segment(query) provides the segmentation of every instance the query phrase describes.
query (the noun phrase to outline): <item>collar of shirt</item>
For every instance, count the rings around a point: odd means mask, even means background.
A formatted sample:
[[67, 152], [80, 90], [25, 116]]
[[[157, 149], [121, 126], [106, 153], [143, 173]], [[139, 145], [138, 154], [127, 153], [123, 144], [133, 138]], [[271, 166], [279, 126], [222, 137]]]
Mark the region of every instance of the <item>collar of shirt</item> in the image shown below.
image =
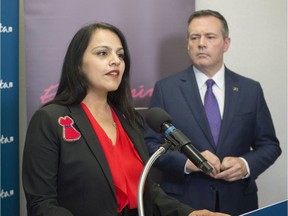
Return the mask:
[[209, 79], [213, 79], [215, 83], [218, 88], [223, 90], [224, 88], [224, 75], [225, 69], [224, 64], [223, 64], [219, 71], [212, 77], [211, 78], [207, 76], [202, 72], [199, 70], [198, 70], [194, 65], [193, 68], [195, 75], [199, 90], [205, 86], [205, 92], [207, 88], [205, 82]]
[[208, 79], [213, 79], [215, 83], [213, 86], [213, 92], [218, 102], [221, 114], [222, 117], [223, 115], [224, 107], [225, 87], [225, 81], [224, 83], [225, 77], [225, 68], [224, 64], [223, 64], [219, 71], [212, 77], [209, 77], [195, 67], [193, 65], [193, 68], [195, 75], [200, 94], [202, 102], [204, 105], [204, 100], [205, 94], [207, 89], [206, 82]]

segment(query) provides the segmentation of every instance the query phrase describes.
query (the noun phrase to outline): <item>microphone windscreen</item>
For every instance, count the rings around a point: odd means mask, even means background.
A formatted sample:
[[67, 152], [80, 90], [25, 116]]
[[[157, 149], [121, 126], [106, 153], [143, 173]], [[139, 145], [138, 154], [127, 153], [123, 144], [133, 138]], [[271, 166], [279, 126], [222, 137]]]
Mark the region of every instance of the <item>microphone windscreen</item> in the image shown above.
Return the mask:
[[158, 133], [162, 133], [162, 129], [161, 128], [164, 122], [165, 123], [171, 123], [172, 121], [172, 119], [168, 113], [162, 109], [158, 107], [153, 107], [147, 111], [146, 118], [146, 122], [150, 128], [154, 130], [154, 131]]

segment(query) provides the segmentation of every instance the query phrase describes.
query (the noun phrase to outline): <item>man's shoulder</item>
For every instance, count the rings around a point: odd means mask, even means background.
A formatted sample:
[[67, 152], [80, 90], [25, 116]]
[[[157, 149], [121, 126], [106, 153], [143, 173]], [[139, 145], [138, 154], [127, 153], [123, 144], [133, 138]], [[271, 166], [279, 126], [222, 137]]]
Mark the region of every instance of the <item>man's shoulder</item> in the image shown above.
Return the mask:
[[234, 80], [241, 82], [253, 84], [257, 84], [258, 86], [259, 82], [255, 80], [254, 79], [247, 76], [242, 75], [231, 70], [227, 68], [225, 70], [226, 77], [231, 79]]
[[193, 71], [192, 67], [189, 67], [181, 71], [176, 72], [170, 75], [159, 80], [158, 79], [158, 83], [163, 83], [176, 81], [177, 80], [186, 79], [189, 74], [193, 73]]

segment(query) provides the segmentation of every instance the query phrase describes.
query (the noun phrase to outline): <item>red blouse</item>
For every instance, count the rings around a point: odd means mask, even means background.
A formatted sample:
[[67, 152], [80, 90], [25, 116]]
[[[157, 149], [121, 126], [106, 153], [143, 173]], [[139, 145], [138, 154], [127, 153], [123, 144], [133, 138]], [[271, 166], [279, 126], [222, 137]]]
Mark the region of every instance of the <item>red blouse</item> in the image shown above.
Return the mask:
[[84, 103], [80, 103], [87, 116], [97, 136], [102, 147], [111, 170], [113, 180], [116, 192], [117, 199], [118, 205], [118, 212], [121, 212], [127, 204], [129, 209], [137, 208], [137, 201], [138, 183], [144, 166], [142, 161], [134, 147], [134, 146], [127, 134], [123, 128], [117, 116], [112, 108], [111, 109], [114, 121], [116, 123], [117, 135], [116, 144], [112, 146], [112, 142], [103, 129], [98, 123]]

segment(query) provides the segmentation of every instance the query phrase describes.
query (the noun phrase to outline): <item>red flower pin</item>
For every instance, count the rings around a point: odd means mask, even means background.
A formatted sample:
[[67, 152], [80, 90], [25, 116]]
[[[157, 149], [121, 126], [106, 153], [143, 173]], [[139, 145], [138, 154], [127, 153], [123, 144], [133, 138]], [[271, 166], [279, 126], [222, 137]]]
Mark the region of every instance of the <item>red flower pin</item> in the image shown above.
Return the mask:
[[81, 135], [73, 126], [74, 122], [73, 119], [68, 116], [64, 116], [66, 117], [59, 117], [58, 122], [63, 128], [63, 138], [64, 140], [69, 142], [76, 141], [80, 139]]

